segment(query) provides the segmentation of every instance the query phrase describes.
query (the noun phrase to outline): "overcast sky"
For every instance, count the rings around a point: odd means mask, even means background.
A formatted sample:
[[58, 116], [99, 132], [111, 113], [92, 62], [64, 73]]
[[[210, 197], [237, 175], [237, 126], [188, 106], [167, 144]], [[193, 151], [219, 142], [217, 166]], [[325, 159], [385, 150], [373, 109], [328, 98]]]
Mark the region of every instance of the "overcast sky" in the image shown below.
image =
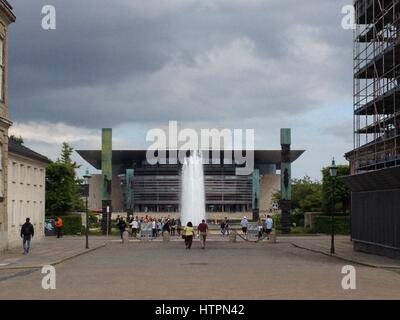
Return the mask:
[[[279, 149], [279, 128], [292, 127], [292, 148], [308, 150], [294, 165], [294, 177], [308, 175], [319, 180], [321, 167], [330, 163], [334, 155], [340, 163], [345, 163], [344, 153], [352, 149], [352, 32], [341, 28], [341, 7], [353, 2], [349, 0], [159, 0], [44, 0], [11, 0], [18, 21], [10, 27], [10, 48], [9, 89], [11, 118], [14, 123], [11, 133], [23, 136], [27, 146], [54, 159], [58, 155], [62, 141], [70, 142], [76, 148], [100, 149], [102, 127], [114, 128], [114, 149], [144, 148], [148, 145], [145, 140], [147, 130], [157, 127], [166, 127], [169, 120], [177, 120], [181, 128], [255, 128], [256, 148]], [[54, 5], [57, 11], [57, 30], [45, 31], [41, 28], [42, 7], [49, 4]], [[86, 168], [84, 161], [77, 155], [77, 160]]]

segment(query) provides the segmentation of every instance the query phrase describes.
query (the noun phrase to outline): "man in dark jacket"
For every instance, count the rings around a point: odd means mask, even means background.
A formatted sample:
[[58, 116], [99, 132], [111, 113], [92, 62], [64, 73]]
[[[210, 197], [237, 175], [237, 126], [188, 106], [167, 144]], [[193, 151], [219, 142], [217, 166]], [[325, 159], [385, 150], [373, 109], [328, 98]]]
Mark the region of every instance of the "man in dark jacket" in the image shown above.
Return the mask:
[[29, 252], [31, 240], [34, 235], [34, 228], [32, 224], [30, 222], [30, 218], [26, 218], [26, 223], [22, 226], [21, 231], [21, 237], [23, 238], [23, 242], [24, 254], [30, 253]]
[[127, 224], [126, 223], [123, 217], [118, 217], [117, 220], [118, 218], [117, 226], [120, 231], [120, 236], [122, 240], [123, 238], [123, 233], [125, 232]]
[[165, 223], [162, 230], [163, 234], [165, 231], [168, 232], [170, 235], [171, 227], [171, 221], [168, 219]]

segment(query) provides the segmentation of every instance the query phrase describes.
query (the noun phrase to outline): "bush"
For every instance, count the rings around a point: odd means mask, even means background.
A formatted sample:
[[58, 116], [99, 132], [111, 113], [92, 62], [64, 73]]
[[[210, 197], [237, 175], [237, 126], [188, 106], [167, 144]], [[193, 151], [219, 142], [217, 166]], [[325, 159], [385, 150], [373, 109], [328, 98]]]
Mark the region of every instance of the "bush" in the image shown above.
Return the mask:
[[63, 230], [63, 234], [66, 235], [74, 235], [81, 234], [82, 228], [82, 215], [72, 214], [71, 215], [67, 215], [62, 217], [64, 226]]
[[290, 219], [292, 226], [297, 226], [303, 227], [304, 225], [304, 213], [293, 213], [290, 215]]
[[[330, 234], [331, 232], [331, 217], [329, 216], [317, 216], [314, 220], [314, 225], [313, 232], [316, 233], [321, 233]], [[350, 234], [350, 216], [335, 216], [334, 219], [335, 234], [341, 234], [346, 235]]]
[[88, 219], [89, 221], [89, 227], [92, 228], [99, 228], [100, 226], [99, 219], [97, 215], [92, 213], [89, 213]]
[[282, 230], [281, 221], [281, 216], [280, 214], [276, 214], [272, 216], [273, 220], [273, 227], [276, 229], [274, 230], [280, 231]]
[[[292, 213], [294, 214], [290, 214], [289, 218], [290, 216], [291, 227], [303, 227], [304, 225], [304, 214], [302, 213]], [[283, 230], [282, 229], [281, 220], [281, 214], [276, 214], [272, 217], [274, 221], [274, 228], [279, 231]]]

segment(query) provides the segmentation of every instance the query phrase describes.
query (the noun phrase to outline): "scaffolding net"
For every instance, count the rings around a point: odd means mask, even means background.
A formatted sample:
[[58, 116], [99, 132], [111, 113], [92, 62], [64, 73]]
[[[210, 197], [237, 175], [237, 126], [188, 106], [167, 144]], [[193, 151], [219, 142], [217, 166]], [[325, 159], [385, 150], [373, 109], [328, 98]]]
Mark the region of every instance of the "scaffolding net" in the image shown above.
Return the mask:
[[352, 173], [360, 173], [400, 165], [399, 146], [399, 108], [397, 104], [400, 99], [400, 87], [399, 83], [400, 73], [400, 40], [399, 36], [400, 16], [400, 0], [354, 0], [356, 24], [354, 32], [354, 82], [353, 86], [354, 118], [354, 150], [346, 155], [351, 164]]

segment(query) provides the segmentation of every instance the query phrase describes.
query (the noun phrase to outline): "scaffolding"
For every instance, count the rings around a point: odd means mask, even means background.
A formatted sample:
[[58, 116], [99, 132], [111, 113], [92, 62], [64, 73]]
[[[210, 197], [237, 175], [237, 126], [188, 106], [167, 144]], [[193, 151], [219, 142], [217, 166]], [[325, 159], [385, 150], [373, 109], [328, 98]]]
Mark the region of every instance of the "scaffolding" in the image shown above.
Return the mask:
[[400, 75], [400, 0], [354, 0], [356, 24], [353, 49], [354, 61], [354, 82], [353, 86], [354, 118], [354, 150], [345, 155], [350, 161], [353, 174], [400, 165], [400, 137], [399, 133], [400, 117]]

